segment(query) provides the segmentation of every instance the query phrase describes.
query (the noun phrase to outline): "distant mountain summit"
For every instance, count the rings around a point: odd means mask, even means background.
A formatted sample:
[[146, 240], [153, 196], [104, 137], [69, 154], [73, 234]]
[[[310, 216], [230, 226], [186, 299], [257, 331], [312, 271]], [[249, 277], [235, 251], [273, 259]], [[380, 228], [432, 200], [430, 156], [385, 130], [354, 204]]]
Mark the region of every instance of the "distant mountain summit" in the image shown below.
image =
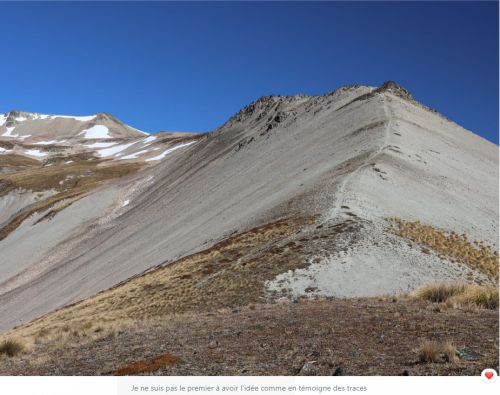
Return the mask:
[[44, 141], [44, 139], [56, 140], [114, 139], [112, 138], [134, 138], [143, 136], [148, 134], [125, 124], [110, 114], [100, 113], [93, 115], [85, 116], [50, 115], [18, 111], [11, 111], [0, 116], [0, 138], [5, 139], [5, 138], [20, 139], [30, 142]]
[[108, 160], [145, 161], [157, 161], [162, 152], [162, 147], [167, 149], [177, 141], [182, 142], [189, 134], [180, 133], [151, 135], [127, 125], [109, 113], [99, 113], [94, 115], [84, 116], [52, 115], [14, 110], [4, 114], [0, 114], [0, 154], [4, 155], [11, 154], [20, 155], [50, 163], [67, 161], [70, 156], [86, 153], [96, 158], [104, 158]]

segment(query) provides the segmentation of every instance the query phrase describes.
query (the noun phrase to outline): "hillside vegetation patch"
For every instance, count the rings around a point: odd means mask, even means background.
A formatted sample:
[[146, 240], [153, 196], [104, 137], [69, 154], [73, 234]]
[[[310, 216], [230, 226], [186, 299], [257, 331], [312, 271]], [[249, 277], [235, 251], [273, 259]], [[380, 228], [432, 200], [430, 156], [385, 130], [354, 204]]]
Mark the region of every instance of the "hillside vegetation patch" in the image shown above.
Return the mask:
[[131, 317], [137, 322], [153, 320], [173, 314], [212, 311], [223, 308], [229, 308], [263, 302], [265, 298], [264, 283], [281, 273], [308, 265], [296, 246], [280, 247], [276, 244], [297, 232], [302, 225], [313, 222], [313, 219], [283, 219], [250, 230], [228, 238], [203, 251], [191, 255], [131, 279], [115, 287], [76, 304], [48, 314], [24, 326], [13, 330], [19, 336], [34, 338], [41, 338], [40, 333], [49, 338], [61, 332], [62, 328], [67, 328], [66, 332], [78, 331], [89, 324], [100, 325], [104, 328], [130, 322]]
[[475, 308], [486, 309], [498, 309], [499, 305], [499, 292], [498, 287], [492, 286], [482, 286], [466, 284], [440, 283], [426, 285], [416, 290], [413, 294], [414, 297], [436, 303], [444, 303], [447, 307], [471, 309]]
[[5, 226], [0, 229], [0, 242], [16, 229], [28, 218], [34, 214], [44, 212], [61, 203], [61, 205], [44, 215], [39, 221], [53, 218], [57, 213], [66, 208], [107, 180], [123, 177], [140, 169], [140, 164], [134, 163], [128, 163], [103, 166], [99, 166], [93, 162], [84, 162], [66, 165], [32, 168], [11, 174], [0, 174], [0, 197], [11, 191], [16, 190], [44, 191], [54, 189], [57, 193], [26, 208], [9, 221]]
[[390, 223], [390, 230], [397, 235], [407, 238], [415, 242], [431, 249], [437, 253], [458, 262], [465, 264], [471, 268], [485, 274], [491, 279], [497, 282], [499, 278], [499, 269], [498, 252], [481, 241], [470, 241], [466, 234], [458, 234], [454, 231], [448, 232], [436, 228], [430, 225], [423, 224], [419, 221], [410, 222], [395, 217], [389, 219]]

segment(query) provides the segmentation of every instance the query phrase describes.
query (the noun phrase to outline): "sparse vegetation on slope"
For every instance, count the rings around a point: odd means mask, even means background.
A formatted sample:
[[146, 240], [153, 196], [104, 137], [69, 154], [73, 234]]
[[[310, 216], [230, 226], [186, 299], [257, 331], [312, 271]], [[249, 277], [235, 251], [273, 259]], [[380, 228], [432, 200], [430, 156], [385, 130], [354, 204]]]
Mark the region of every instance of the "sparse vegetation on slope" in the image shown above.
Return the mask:
[[[40, 162], [34, 159], [24, 156], [16, 154], [10, 153], [8, 154], [4, 154], [0, 156], [0, 171], [6, 172], [10, 172], [17, 171], [28, 168], [40, 166]], [[2, 189], [0, 189], [0, 197], [4, 193]]]
[[61, 203], [61, 205], [51, 210], [40, 220], [52, 218], [59, 212], [107, 180], [121, 177], [136, 171], [142, 166], [137, 163], [129, 163], [99, 166], [93, 162], [84, 162], [67, 165], [32, 168], [12, 174], [0, 174], [0, 185], [5, 186], [0, 192], [0, 196], [17, 189], [36, 191], [57, 190], [57, 193], [32, 205], [27, 207], [8, 222], [5, 226], [0, 229], [0, 241], [6, 237], [32, 215], [36, 213], [42, 213]]
[[[439, 313], [429, 308], [430, 302], [412, 299], [381, 301], [375, 298], [356, 298], [352, 299], [301, 301], [297, 303], [257, 304], [253, 306], [165, 316], [117, 330], [116, 335], [83, 341], [76, 338], [63, 342], [56, 339], [32, 345], [29, 353], [6, 359], [0, 363], [0, 374], [55, 375], [147, 374], [164, 375], [330, 375], [340, 371], [347, 375], [479, 375], [484, 366], [498, 366], [498, 315], [496, 311], [482, 309], [468, 312], [452, 309]], [[420, 341], [435, 340], [439, 345], [437, 363], [421, 363], [417, 351]]]
[[[0, 184], [7, 186], [0, 191], [0, 196], [5, 195], [11, 191], [16, 190], [45, 191], [53, 189], [57, 191], [62, 192], [81, 187], [90, 189], [97, 183], [104, 180], [120, 177], [138, 169], [140, 165], [136, 163], [122, 163], [109, 165], [99, 160], [84, 160], [67, 164], [62, 164], [51, 166], [43, 166], [38, 162], [39, 166], [20, 170], [14, 173], [0, 174]], [[1, 162], [4, 157], [0, 157]]]
[[280, 220], [231, 237], [206, 250], [186, 257], [128, 281], [116, 287], [76, 304], [48, 314], [14, 331], [19, 335], [37, 338], [42, 331], [45, 336], [60, 333], [62, 328], [68, 328], [67, 332], [78, 331], [87, 326], [103, 325], [104, 327], [130, 321], [130, 317], [137, 321], [153, 319], [171, 314], [198, 311], [211, 311], [219, 308], [241, 306], [264, 301], [264, 282], [286, 271], [307, 266], [294, 242], [287, 246], [279, 247], [275, 244], [295, 233], [303, 224], [313, 222], [311, 218], [310, 219]]
[[498, 281], [499, 275], [499, 270], [498, 251], [494, 251], [490, 246], [485, 245], [482, 241], [474, 242], [470, 241], [465, 233], [460, 235], [455, 232], [448, 232], [437, 229], [430, 225], [423, 224], [418, 221], [412, 222], [406, 221], [399, 218], [390, 218], [391, 225], [390, 229], [397, 234], [429, 248], [451, 259], [464, 264], [487, 275], [493, 280]]

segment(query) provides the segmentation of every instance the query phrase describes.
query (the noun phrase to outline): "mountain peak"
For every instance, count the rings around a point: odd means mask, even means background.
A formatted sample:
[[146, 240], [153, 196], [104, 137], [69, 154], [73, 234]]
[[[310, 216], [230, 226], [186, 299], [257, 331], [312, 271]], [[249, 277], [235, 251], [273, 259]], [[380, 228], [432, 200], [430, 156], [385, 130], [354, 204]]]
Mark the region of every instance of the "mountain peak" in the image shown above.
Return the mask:
[[24, 140], [35, 142], [39, 139], [46, 141], [51, 141], [55, 139], [61, 139], [80, 140], [100, 138], [138, 138], [148, 134], [125, 124], [121, 121], [112, 115], [104, 112], [86, 116], [79, 116], [47, 114], [15, 110], [12, 110], [4, 114], [0, 115], [0, 138]]
[[388, 80], [375, 90], [378, 93], [386, 92], [390, 92], [396, 95], [406, 99], [413, 99], [413, 97], [409, 91], [396, 82], [392, 80]]

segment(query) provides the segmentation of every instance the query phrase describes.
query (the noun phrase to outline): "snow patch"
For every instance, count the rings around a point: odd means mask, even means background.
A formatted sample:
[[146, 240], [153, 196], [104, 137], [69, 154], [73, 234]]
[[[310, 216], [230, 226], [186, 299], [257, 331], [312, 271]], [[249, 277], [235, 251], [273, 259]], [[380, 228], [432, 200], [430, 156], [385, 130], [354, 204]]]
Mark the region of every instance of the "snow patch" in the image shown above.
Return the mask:
[[110, 156], [115, 155], [125, 150], [136, 143], [137, 142], [134, 142], [130, 143], [117, 145], [112, 147], [99, 150], [98, 152], [101, 157], [106, 157]]
[[30, 156], [43, 157], [48, 155], [48, 154], [39, 150], [33, 149], [28, 150], [24, 151], [25, 154]]
[[8, 127], [7, 126], [6, 131], [2, 136], [7, 137], [17, 137], [20, 135], [16, 134], [12, 134], [12, 133], [15, 128], [16, 127]]
[[[33, 145], [48, 145], [58, 143], [58, 141], [56, 140], [53, 140], [49, 141], [42, 141], [33, 143]], [[27, 137], [29, 136], [25, 136], [23, 137]]]
[[52, 115], [49, 117], [54, 118], [59, 118], [70, 119], [82, 122], [85, 122], [93, 120], [96, 116], [97, 115], [83, 116], [75, 116], [57, 115]]
[[192, 142], [187, 143], [183, 144], [180, 144], [169, 149], [168, 149], [159, 155], [156, 156], [148, 159], [145, 160], [147, 161], [151, 161], [160, 160], [162, 159], [170, 153], [180, 148], [190, 145], [194, 143], [194, 141]]
[[142, 140], [144, 144], [148, 144], [156, 140], [157, 138], [157, 136], [148, 136], [148, 137]]
[[115, 142], [94, 142], [96, 143], [88, 144], [84, 145], [85, 147], [90, 148], [104, 148], [112, 146], [116, 144]]
[[101, 138], [107, 138], [112, 137], [108, 134], [109, 130], [106, 126], [102, 125], [96, 125], [84, 130], [78, 134], [84, 134], [84, 138], [90, 139]]
[[32, 117], [33, 120], [42, 120], [46, 119], [50, 117], [50, 115], [35, 113], [34, 113]]

